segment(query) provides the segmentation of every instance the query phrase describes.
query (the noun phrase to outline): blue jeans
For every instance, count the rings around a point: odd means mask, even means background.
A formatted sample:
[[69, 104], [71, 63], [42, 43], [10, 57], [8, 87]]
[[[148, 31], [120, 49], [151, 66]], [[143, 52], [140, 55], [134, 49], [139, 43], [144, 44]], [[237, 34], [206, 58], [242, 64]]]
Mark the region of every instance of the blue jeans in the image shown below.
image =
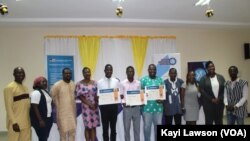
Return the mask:
[[143, 112], [142, 114], [143, 118], [144, 128], [144, 140], [146, 141], [150, 141], [151, 139], [151, 129], [153, 123], [154, 126], [154, 131], [155, 139], [156, 141], [157, 133], [157, 129], [156, 125], [162, 125], [162, 113], [147, 113]]
[[235, 122], [237, 122], [237, 125], [244, 125], [244, 118], [238, 117], [232, 113], [230, 112], [228, 112], [227, 115], [227, 124], [230, 125], [235, 125]]

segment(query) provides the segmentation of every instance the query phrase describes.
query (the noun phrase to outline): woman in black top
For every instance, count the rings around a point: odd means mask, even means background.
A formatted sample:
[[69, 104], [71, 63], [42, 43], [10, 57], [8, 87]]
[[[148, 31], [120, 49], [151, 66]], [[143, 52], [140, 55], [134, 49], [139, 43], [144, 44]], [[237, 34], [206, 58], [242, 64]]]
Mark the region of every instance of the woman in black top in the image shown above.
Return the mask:
[[52, 108], [51, 106], [52, 100], [47, 90], [47, 82], [46, 78], [42, 77], [39, 77], [34, 80], [33, 89], [35, 90], [32, 92], [30, 96], [31, 98], [31, 107], [30, 111], [31, 123], [32, 126], [35, 130], [39, 139], [39, 141], [47, 141], [47, 140], [49, 136], [50, 130], [52, 126], [52, 120], [51, 116]]

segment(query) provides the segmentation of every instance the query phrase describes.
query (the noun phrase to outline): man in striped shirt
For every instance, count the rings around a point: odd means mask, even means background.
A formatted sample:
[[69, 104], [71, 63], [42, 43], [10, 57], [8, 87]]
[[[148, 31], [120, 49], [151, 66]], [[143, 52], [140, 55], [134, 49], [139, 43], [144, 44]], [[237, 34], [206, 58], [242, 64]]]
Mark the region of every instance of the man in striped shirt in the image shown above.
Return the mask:
[[231, 80], [227, 81], [225, 85], [224, 96], [224, 103], [226, 107], [227, 113], [227, 121], [228, 125], [234, 125], [236, 121], [237, 123], [237, 125], [243, 125], [244, 123], [244, 119], [247, 115], [247, 108], [248, 88], [248, 82], [239, 78], [238, 77], [238, 68], [235, 66], [230, 66], [228, 70]]

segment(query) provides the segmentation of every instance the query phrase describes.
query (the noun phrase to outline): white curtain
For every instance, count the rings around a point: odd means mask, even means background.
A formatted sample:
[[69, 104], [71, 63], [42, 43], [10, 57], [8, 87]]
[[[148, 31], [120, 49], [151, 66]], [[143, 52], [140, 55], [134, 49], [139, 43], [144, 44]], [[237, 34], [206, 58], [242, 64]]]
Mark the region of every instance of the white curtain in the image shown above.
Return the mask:
[[106, 64], [111, 64], [113, 67], [113, 74], [112, 76], [117, 78], [121, 80], [120, 81], [124, 80], [126, 77], [126, 69], [128, 66], [132, 66], [135, 67], [134, 64], [134, 60], [131, 47], [131, 40], [127, 38], [102, 38], [101, 41], [100, 45], [100, 49], [99, 53], [98, 60], [94, 76], [93, 78], [97, 80], [98, 80], [104, 77], [105, 76], [104, 72], [104, 68]]

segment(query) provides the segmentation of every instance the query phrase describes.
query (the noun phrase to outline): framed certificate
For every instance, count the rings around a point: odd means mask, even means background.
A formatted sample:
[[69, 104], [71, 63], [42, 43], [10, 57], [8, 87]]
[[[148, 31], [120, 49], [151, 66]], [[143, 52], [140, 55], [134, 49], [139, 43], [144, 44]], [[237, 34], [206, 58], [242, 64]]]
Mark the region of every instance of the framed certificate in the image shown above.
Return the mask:
[[102, 89], [98, 90], [99, 101], [99, 105], [104, 105], [113, 104], [120, 103], [120, 93], [119, 88], [116, 88], [112, 89]]
[[131, 106], [140, 105], [147, 104], [147, 100], [145, 94], [142, 90], [130, 90], [126, 92], [125, 101], [126, 99], [126, 105]]
[[166, 99], [165, 94], [166, 96], [166, 92], [165, 85], [162, 85], [158, 86], [147, 86], [145, 87], [145, 91], [147, 98], [147, 100], [164, 100]]

